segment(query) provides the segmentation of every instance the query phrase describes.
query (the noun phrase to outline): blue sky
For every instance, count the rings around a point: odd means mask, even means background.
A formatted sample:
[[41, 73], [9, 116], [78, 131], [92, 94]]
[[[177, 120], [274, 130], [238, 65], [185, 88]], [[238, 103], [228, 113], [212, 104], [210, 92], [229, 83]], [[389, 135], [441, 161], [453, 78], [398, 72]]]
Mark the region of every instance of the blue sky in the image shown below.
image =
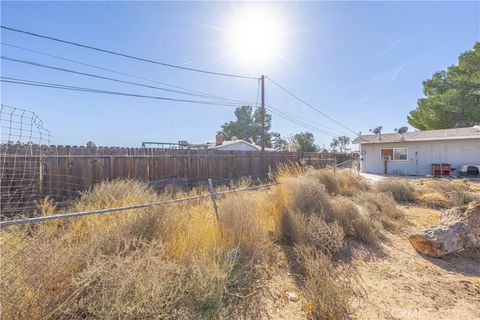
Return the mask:
[[[159, 61], [215, 71], [256, 76], [266, 74], [320, 110], [356, 132], [382, 125], [385, 133], [406, 124], [406, 116], [422, 95], [422, 82], [435, 72], [456, 63], [459, 54], [472, 48], [475, 42], [480, 40], [480, 2], [305, 2], [269, 3], [196, 2], [1, 2], [2, 25], [47, 35]], [[92, 139], [97, 145], [138, 146], [144, 140], [175, 142], [183, 139], [195, 143], [214, 140], [214, 135], [223, 123], [233, 119], [233, 107], [192, 104], [22, 86], [1, 83], [1, 103], [31, 110], [37, 113], [52, 132], [54, 144], [81, 145]], [[3, 42], [191, 89], [238, 100], [255, 101], [257, 94], [256, 80], [235, 79], [189, 72], [132, 60], [2, 30], [1, 35]], [[245, 20], [243, 13], [257, 8], [276, 16], [276, 28], [281, 29], [281, 45], [279, 51], [263, 64], [250, 63], [233, 52], [229, 30], [231, 25]], [[1, 60], [1, 76], [149, 95], [185, 98], [160, 91], [29, 66]], [[345, 130], [316, 112], [303, 105], [266, 81], [266, 102], [276, 108], [338, 131]], [[153, 83], [114, 74], [2, 45], [2, 55], [15, 58], [152, 85]], [[273, 129], [285, 136], [308, 129], [273, 115]], [[328, 144], [333, 137], [311, 130], [319, 145]]]

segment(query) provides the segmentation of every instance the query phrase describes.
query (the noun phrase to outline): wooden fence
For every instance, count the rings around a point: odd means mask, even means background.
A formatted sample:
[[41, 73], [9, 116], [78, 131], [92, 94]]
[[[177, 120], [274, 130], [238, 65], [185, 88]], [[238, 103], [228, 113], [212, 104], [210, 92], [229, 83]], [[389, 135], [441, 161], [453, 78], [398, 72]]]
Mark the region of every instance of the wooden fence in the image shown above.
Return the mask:
[[29, 202], [28, 196], [49, 196], [58, 201], [70, 199], [82, 191], [101, 181], [119, 178], [132, 178], [151, 183], [158, 186], [170, 183], [190, 186], [200, 182], [205, 182], [209, 177], [213, 180], [230, 180], [245, 177], [264, 177], [282, 163], [295, 162], [319, 168], [352, 159], [352, 155], [343, 154], [284, 152], [254, 152], [205, 150], [207, 151], [148, 148], [135, 148], [103, 147], [93, 148], [70, 146], [4, 146], [0, 150], [0, 166], [2, 209], [6, 208], [5, 200], [16, 205]]

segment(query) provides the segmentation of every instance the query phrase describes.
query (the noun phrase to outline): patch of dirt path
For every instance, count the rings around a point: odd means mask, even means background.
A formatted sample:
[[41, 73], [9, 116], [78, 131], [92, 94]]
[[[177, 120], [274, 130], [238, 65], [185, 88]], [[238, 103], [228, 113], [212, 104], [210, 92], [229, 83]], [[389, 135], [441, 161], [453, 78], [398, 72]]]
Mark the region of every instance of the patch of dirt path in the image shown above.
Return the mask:
[[413, 224], [397, 234], [385, 233], [386, 238], [378, 249], [368, 250], [361, 246], [353, 249], [352, 262], [361, 280], [361, 284], [365, 291], [365, 296], [361, 299], [357, 311], [359, 319], [452, 319], [473, 320], [480, 319], [480, 250], [472, 250], [450, 255], [442, 259], [427, 257], [416, 252], [408, 241], [408, 235], [415, 230], [422, 229], [436, 217], [418, 219], [418, 210], [425, 210], [418, 208], [411, 208], [406, 211]]
[[296, 275], [292, 273], [285, 251], [280, 245], [274, 248], [275, 253], [273, 261], [262, 266], [258, 266], [261, 277], [257, 280], [255, 292], [252, 296], [245, 300], [242, 306], [233, 313], [230, 317], [236, 319], [265, 319], [278, 320], [282, 319], [295, 320], [303, 320], [308, 319], [305, 309], [306, 302], [298, 285]]

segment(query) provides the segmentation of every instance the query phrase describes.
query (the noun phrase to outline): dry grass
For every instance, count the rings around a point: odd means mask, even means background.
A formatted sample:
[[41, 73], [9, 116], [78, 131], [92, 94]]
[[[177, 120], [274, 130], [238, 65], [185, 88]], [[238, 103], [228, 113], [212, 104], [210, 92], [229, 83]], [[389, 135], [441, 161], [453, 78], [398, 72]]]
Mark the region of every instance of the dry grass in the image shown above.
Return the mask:
[[320, 252], [304, 246], [296, 246], [295, 251], [302, 275], [302, 279], [306, 298], [311, 306], [311, 314], [314, 319], [345, 319], [349, 318], [352, 312], [352, 306], [351, 306], [353, 291], [351, 287], [339, 282], [333, 266], [329, 256]]
[[153, 242], [149, 245], [129, 252], [122, 250], [113, 255], [94, 257], [87, 267], [76, 276], [75, 284], [76, 290], [75, 302], [64, 307], [63, 314], [76, 318], [113, 319], [190, 319], [193, 314], [198, 319], [202, 318], [210, 319], [215, 317], [222, 306], [223, 288], [228, 276], [228, 271], [218, 263], [204, 259], [192, 258], [185, 261], [178, 261], [170, 258], [161, 242]]
[[374, 244], [377, 240], [381, 230], [381, 225], [376, 221], [378, 220], [372, 218], [370, 213], [354, 202], [350, 199], [345, 197], [340, 197], [333, 200], [332, 205], [332, 212], [335, 216], [335, 220], [343, 227], [346, 236], [352, 239], [354, 239], [367, 244]]
[[480, 194], [476, 188], [476, 184], [471, 183], [466, 180], [448, 180], [444, 179], [438, 180], [431, 180], [423, 180], [419, 182], [419, 201], [424, 205], [435, 208], [448, 208], [465, 205], [474, 200], [480, 200]]
[[403, 202], [414, 202], [417, 198], [417, 191], [415, 186], [412, 182], [404, 180], [384, 179], [385, 180], [378, 181], [375, 185], [375, 190], [379, 192], [384, 192], [389, 193], [393, 196], [396, 201]]
[[406, 216], [411, 219], [415, 221], [419, 229], [425, 228], [429, 227], [438, 223], [441, 215], [440, 210], [430, 209], [432, 208], [415, 207], [411, 206], [404, 209]]
[[334, 171], [330, 169], [326, 169], [315, 172], [314, 176], [324, 185], [328, 193], [335, 195], [339, 194], [349, 196], [353, 195], [358, 192], [363, 191], [367, 191], [371, 189], [371, 188], [367, 180], [362, 177], [360, 177], [353, 173], [346, 171]]
[[373, 224], [380, 223], [385, 228], [389, 230], [393, 230], [404, 223], [404, 218], [405, 216], [403, 210], [397, 206], [393, 197], [390, 193], [382, 193], [378, 192], [374, 193], [370, 192], [363, 192], [358, 194], [354, 197], [354, 201], [365, 209], [369, 216]]
[[[314, 306], [313, 315], [317, 318], [343, 318], [350, 312], [350, 293], [348, 288], [337, 283], [330, 256], [344, 249], [346, 237], [369, 243], [376, 242], [383, 226], [393, 228], [403, 217], [403, 212], [396, 205], [391, 194], [376, 192], [365, 181], [347, 172], [339, 172], [333, 177], [327, 170], [316, 173], [298, 166], [283, 166], [273, 178], [282, 183], [269, 192], [262, 190], [226, 194], [218, 199], [220, 222], [216, 220], [210, 198], [152, 208], [130, 210], [109, 214], [46, 222], [33, 226], [18, 226], [0, 234], [2, 249], [2, 270], [10, 270], [3, 274], [0, 283], [2, 291], [2, 319], [40, 318], [46, 315], [52, 318], [160, 319], [179, 318], [209, 318], [228, 317], [229, 304], [241, 303], [225, 293], [237, 290], [248, 295], [249, 282], [254, 278], [251, 264], [268, 260], [275, 242], [282, 239], [285, 244], [296, 248], [296, 257], [302, 267], [305, 293]], [[77, 201], [71, 204], [69, 211], [80, 211], [152, 202], [173, 197], [178, 198], [205, 192], [199, 188], [188, 192], [175, 189], [160, 195], [141, 181], [117, 180], [102, 183], [83, 193]], [[225, 261], [224, 254], [233, 249], [239, 249], [240, 258], [233, 261]], [[46, 200], [41, 206], [45, 215], [55, 212], [53, 202]], [[6, 296], [17, 301], [11, 308], [4, 303]], [[249, 185], [248, 180], [234, 186], [239, 187]]]

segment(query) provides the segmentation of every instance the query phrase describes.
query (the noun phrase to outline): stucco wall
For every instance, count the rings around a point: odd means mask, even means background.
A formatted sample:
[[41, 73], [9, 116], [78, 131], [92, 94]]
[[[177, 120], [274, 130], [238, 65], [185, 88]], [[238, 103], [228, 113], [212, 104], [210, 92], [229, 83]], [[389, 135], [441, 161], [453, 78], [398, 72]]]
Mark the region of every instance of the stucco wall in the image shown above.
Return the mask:
[[378, 144], [361, 144], [360, 149], [362, 156], [362, 172], [373, 173], [384, 173], [385, 167], [385, 163], [381, 156], [381, 148], [408, 148], [408, 156], [406, 161], [391, 160], [387, 162], [387, 174], [399, 172], [415, 175], [422, 175], [431, 174], [431, 163], [450, 163], [454, 169], [462, 165], [469, 164], [480, 165], [480, 139], [474, 139], [451, 140], [420, 142], [405, 142]]

